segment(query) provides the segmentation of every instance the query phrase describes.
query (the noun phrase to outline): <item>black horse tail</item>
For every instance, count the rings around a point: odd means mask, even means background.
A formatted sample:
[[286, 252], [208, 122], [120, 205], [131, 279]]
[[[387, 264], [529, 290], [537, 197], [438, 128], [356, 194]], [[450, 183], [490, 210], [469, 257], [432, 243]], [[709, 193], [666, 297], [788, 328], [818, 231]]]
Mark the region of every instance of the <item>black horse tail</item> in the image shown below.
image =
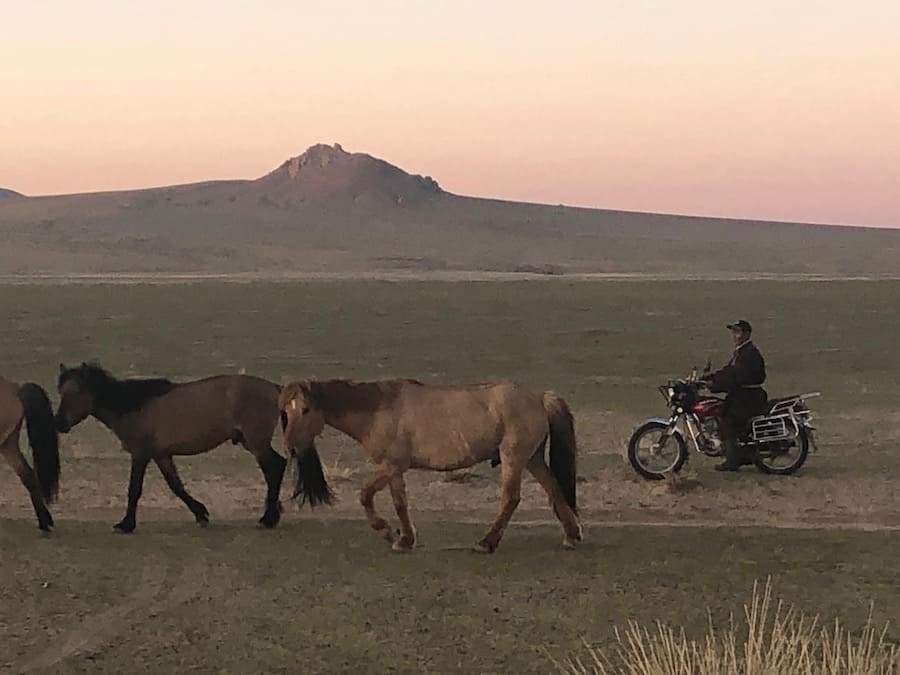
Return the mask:
[[321, 504], [331, 505], [334, 501], [335, 497], [327, 482], [321, 462], [315, 444], [311, 443], [307, 448], [298, 452], [292, 449], [290, 454], [295, 462], [295, 487], [292, 499], [299, 498], [301, 505], [308, 501], [312, 509]]
[[545, 392], [543, 398], [543, 405], [548, 417], [549, 426], [550, 446], [549, 457], [551, 470], [555, 477], [569, 506], [577, 515], [576, 496], [576, 462], [577, 448], [573, 416], [567, 402], [551, 392]]
[[51, 503], [58, 494], [60, 471], [59, 442], [52, 407], [46, 391], [39, 385], [32, 383], [25, 383], [19, 388], [18, 396], [23, 406], [29, 442], [32, 449], [34, 466], [42, 495], [47, 503]]

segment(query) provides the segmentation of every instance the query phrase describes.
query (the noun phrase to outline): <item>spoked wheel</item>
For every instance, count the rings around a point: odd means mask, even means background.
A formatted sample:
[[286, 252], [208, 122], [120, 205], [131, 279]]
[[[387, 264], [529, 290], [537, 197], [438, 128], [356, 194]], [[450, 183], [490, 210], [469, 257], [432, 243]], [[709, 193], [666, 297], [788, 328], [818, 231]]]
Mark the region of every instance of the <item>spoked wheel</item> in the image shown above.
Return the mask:
[[754, 462], [758, 469], [766, 474], [789, 475], [798, 470], [806, 461], [809, 449], [809, 440], [806, 430], [801, 428], [798, 435], [793, 441], [781, 443], [759, 451]]
[[628, 445], [628, 459], [635, 471], [646, 479], [655, 480], [662, 480], [666, 473], [678, 472], [686, 461], [688, 452], [685, 440], [677, 430], [670, 431], [667, 424], [654, 421], [643, 424], [633, 434]]

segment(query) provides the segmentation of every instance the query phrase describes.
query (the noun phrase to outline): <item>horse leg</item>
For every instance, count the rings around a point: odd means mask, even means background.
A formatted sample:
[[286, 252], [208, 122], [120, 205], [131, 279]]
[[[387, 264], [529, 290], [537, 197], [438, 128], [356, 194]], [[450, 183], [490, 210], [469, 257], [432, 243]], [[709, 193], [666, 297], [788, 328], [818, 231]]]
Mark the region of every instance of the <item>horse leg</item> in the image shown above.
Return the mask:
[[565, 535], [562, 545], [566, 548], [575, 548], [576, 544], [582, 540], [582, 528], [576, 515], [569, 506], [556, 479], [545, 462], [542, 453], [537, 453], [532, 458], [527, 467], [529, 471], [546, 492], [553, 510], [563, 527]]
[[376, 469], [375, 473], [366, 480], [360, 490], [360, 502], [364, 509], [370, 527], [377, 532], [382, 532], [385, 539], [389, 542], [393, 542], [394, 535], [387, 522], [376, 513], [374, 506], [374, 495], [388, 485], [394, 472], [392, 468], [385, 465], [379, 465]]
[[512, 515], [520, 501], [520, 491], [523, 469], [521, 460], [510, 452], [504, 453], [501, 447], [501, 454], [502, 460], [501, 464], [502, 486], [501, 507], [500, 512], [493, 526], [480, 542], [475, 545], [475, 551], [485, 553], [493, 553], [496, 549], [510, 520]]
[[14, 470], [29, 493], [34, 510], [38, 520], [39, 528], [48, 533], [54, 524], [53, 519], [43, 499], [37, 477], [33, 470], [21, 452], [18, 443], [18, 430], [16, 430], [0, 448], [0, 452]]
[[267, 492], [264, 515], [258, 521], [261, 526], [268, 528], [275, 527], [280, 520], [282, 509], [279, 497], [282, 482], [287, 462], [284, 458], [275, 451], [271, 446], [267, 446], [265, 450], [257, 455], [257, 461], [264, 475], [267, 485]]
[[390, 479], [390, 488], [396, 512], [400, 521], [401, 531], [401, 536], [393, 545], [394, 551], [408, 551], [414, 548], [416, 540], [416, 531], [409, 515], [405, 483], [402, 473], [397, 472]]
[[150, 457], [144, 454], [133, 454], [128, 492], [128, 502], [125, 516], [122, 521], [114, 525], [114, 531], [121, 533], [130, 533], [136, 528], [136, 515], [137, 505], [141, 495], [146, 470]]
[[156, 458], [155, 462], [172, 492], [184, 502], [194, 516], [198, 524], [202, 527], [208, 526], [209, 518], [209, 513], [205, 505], [191, 496], [183, 485], [172, 457], [163, 457], [161, 458]]

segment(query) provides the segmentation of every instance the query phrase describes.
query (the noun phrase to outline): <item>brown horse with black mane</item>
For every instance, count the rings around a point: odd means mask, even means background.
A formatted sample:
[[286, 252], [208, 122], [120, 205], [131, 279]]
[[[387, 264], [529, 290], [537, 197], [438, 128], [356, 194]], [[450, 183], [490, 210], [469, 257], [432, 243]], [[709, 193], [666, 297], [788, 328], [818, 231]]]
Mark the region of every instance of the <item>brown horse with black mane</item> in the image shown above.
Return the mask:
[[[549, 392], [535, 393], [519, 385], [503, 383], [453, 387], [429, 385], [402, 379], [358, 383], [342, 380], [292, 382], [283, 388], [279, 401], [283, 416], [285, 452], [299, 460], [305, 453], [314, 452], [313, 443], [326, 424], [343, 432], [363, 445], [376, 469], [360, 490], [360, 499], [371, 527], [393, 542], [394, 550], [412, 550], [417, 536], [409, 514], [403, 474], [409, 469], [456, 470], [499, 456], [502, 469], [502, 504], [494, 525], [475, 547], [477, 551], [490, 553], [495, 550], [520, 499], [520, 483], [526, 468], [543, 487], [564, 530], [564, 546], [573, 548], [583, 535], [576, 511], [576, 442], [572, 415], [565, 401]], [[375, 512], [374, 494], [389, 486], [401, 528], [396, 542], [387, 522]], [[548, 436], [550, 440], [550, 467], [545, 463], [544, 450]]]
[[141, 494], [146, 468], [151, 460], [155, 462], [172, 492], [184, 502], [202, 527], [208, 523], [209, 513], [206, 507], [187, 492], [177, 472], [172, 456], [204, 453], [228, 441], [241, 445], [255, 456], [267, 483], [265, 511], [259, 522], [266, 527], [273, 527], [280, 521], [281, 509], [279, 496], [286, 460], [272, 449], [271, 440], [279, 419], [278, 401], [280, 386], [267, 380], [245, 375], [224, 375], [183, 383], [175, 383], [165, 379], [117, 379], [98, 365], [84, 364], [73, 368], [60, 367], [58, 386], [61, 399], [56, 418], [58, 430], [65, 433], [89, 416], [93, 416], [114, 433], [131, 456], [131, 470], [126, 515], [115, 527], [117, 531], [125, 533], [135, 530], [137, 505]]
[[[38, 520], [39, 528], [47, 532], [53, 527], [53, 519], [46, 505], [54, 500], [58, 489], [60, 470], [60, 465], [57, 433], [54, 424], [53, 411], [45, 389], [31, 382], [21, 385], [0, 378], [0, 452], [15, 471], [28, 491]], [[26, 425], [34, 463], [34, 471], [21, 452], [19, 440], [23, 420]]]

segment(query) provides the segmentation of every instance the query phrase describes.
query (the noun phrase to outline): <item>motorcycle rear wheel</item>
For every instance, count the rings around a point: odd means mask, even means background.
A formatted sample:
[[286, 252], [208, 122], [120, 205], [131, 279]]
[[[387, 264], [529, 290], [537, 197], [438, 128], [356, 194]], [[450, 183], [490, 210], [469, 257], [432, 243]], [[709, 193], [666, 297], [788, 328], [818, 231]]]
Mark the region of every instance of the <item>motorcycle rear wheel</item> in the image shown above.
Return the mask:
[[[633, 469], [644, 478], [650, 480], [663, 480], [667, 473], [676, 473], [680, 471], [688, 456], [687, 445], [682, 435], [677, 430], [673, 430], [667, 437], [664, 445], [661, 450], [670, 452], [670, 458], [652, 466], [645, 460], [646, 450], [650, 450], [651, 455], [659, 452], [661, 448], [655, 448], [661, 438], [669, 429], [667, 424], [650, 420], [634, 431], [628, 443], [628, 459]], [[650, 444], [650, 448], [643, 447], [648, 440]]]
[[754, 461], [754, 463], [760, 472], [775, 475], [789, 475], [794, 473], [803, 466], [807, 458], [809, 450], [809, 439], [805, 428], [800, 428], [799, 433], [794, 443], [797, 445], [797, 458], [789, 464], [785, 466], [777, 466], [770, 463], [770, 458], [757, 455]]

